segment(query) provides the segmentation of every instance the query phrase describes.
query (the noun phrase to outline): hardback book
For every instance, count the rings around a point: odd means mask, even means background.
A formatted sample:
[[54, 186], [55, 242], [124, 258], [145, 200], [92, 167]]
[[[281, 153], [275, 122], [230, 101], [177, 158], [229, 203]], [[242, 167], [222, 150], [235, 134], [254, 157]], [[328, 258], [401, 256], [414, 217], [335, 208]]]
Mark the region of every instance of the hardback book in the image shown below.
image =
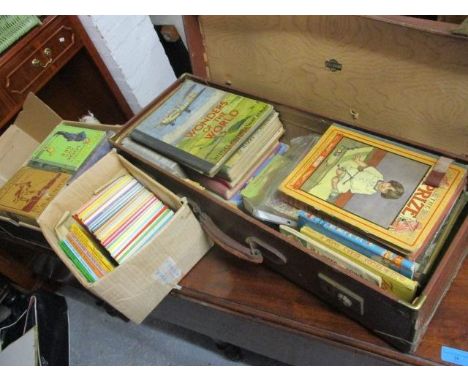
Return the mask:
[[[98, 161], [106, 155], [112, 150], [112, 145], [108, 139], [103, 139], [89, 156], [86, 160], [73, 175], [70, 180], [70, 182], [79, 177], [91, 167]], [[111, 138], [114, 133], [110, 131], [106, 133], [106, 138]]]
[[186, 79], [157, 109], [146, 117], [131, 133], [131, 138], [140, 143], [153, 149], [157, 152], [210, 177], [214, 176], [228, 159], [243, 143], [273, 112], [272, 105], [256, 100], [231, 93]]
[[8, 216], [12, 216], [17, 219], [25, 222], [29, 224], [37, 225], [36, 220], [51, 201], [66, 184], [71, 175], [58, 172], [52, 172], [29, 167], [22, 167], [0, 190], [0, 211]]
[[415, 296], [419, 286], [419, 283], [406, 277], [382, 264], [379, 263], [344, 245], [318, 232], [313, 230], [309, 227], [303, 226], [300, 231], [300, 232], [321, 243], [331, 249], [355, 262], [382, 277], [382, 288], [387, 289], [406, 302], [411, 302]]
[[[262, 162], [262, 158], [264, 158], [265, 154], [273, 149], [273, 148], [278, 146], [279, 140], [284, 133], [284, 129], [281, 127], [277, 132], [266, 141], [256, 148], [256, 153], [251, 157], [243, 158], [238, 162], [236, 164], [236, 171], [232, 173], [232, 178], [228, 180], [217, 174], [214, 178], [219, 179], [224, 183], [231, 188], [233, 188], [243, 180], [247, 175], [252, 173], [252, 170], [258, 168], [258, 164]], [[280, 151], [283, 152], [286, 146], [283, 144]]]
[[413, 279], [415, 273], [419, 266], [416, 263], [374, 243], [366, 238], [364, 238], [349, 231], [333, 224], [315, 215], [309, 214], [303, 211], [298, 211], [298, 227], [300, 228], [306, 225], [312, 229], [342, 244], [347, 246], [368, 257], [394, 270], [411, 279]]
[[438, 161], [437, 157], [396, 143], [335, 124], [333, 124], [325, 133], [319, 141], [281, 184], [280, 191], [301, 206], [314, 212], [318, 212], [373, 238], [396, 251], [408, 256], [413, 260], [420, 255], [440, 225], [444, 217], [462, 191], [466, 178], [466, 168], [453, 162], [449, 167], [440, 187], [433, 187], [424, 182]]
[[291, 227], [283, 225], [279, 226], [281, 233], [297, 242], [306, 248], [311, 249], [321, 256], [325, 257], [340, 267], [348, 270], [361, 278], [367, 280], [380, 287], [382, 287], [382, 278], [378, 275], [365, 268], [360, 265], [337, 252], [333, 251], [328, 247]]
[[468, 198], [468, 193], [463, 191], [458, 200], [449, 213], [423, 254], [419, 257], [417, 261], [419, 268], [418, 272], [416, 274], [415, 279], [423, 285], [428, 280], [431, 273], [442, 249], [446, 244], [449, 235], [460, 216], [466, 216], [466, 212], [463, 214], [464, 209], [466, 209]]
[[180, 165], [175, 161], [174, 161], [135, 141], [128, 137], [127, 137], [122, 140], [122, 145], [128, 149], [136, 153], [148, 161], [155, 164], [159, 167], [165, 170], [182, 179], [187, 178], [187, 175]]
[[262, 169], [277, 155], [282, 153], [287, 149], [287, 145], [277, 142], [274, 142], [263, 151], [262, 157], [249, 168], [244, 178], [240, 179], [237, 184], [231, 185], [225, 180], [218, 177], [212, 178], [199, 174], [192, 174], [192, 178], [198, 182], [203, 186], [227, 200], [232, 198], [236, 194]]
[[241, 178], [245, 175], [247, 166], [252, 163], [256, 162], [262, 154], [262, 149], [270, 144], [274, 140], [278, 141], [284, 133], [284, 129], [278, 117], [278, 113], [273, 113], [234, 153], [221, 168], [216, 176], [223, 178], [232, 183], [236, 183]]
[[106, 132], [87, 128], [72, 126], [62, 123], [56, 127], [34, 152], [28, 165], [47, 170], [74, 173], [87, 161], [90, 156], [106, 137]]

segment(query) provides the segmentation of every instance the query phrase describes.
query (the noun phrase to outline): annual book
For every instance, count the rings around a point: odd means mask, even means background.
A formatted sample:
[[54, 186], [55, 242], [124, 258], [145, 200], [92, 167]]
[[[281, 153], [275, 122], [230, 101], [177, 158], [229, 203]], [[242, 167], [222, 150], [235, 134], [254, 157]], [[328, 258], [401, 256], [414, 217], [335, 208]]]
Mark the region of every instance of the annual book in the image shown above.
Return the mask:
[[414, 260], [422, 253], [462, 190], [466, 179], [466, 167], [453, 163], [449, 166], [443, 181], [439, 188], [424, 183], [439, 159], [430, 154], [352, 129], [333, 124], [325, 133], [319, 141], [281, 184], [280, 191], [306, 209], [323, 214], [374, 238], [381, 243]]
[[135, 127], [131, 134], [131, 138], [180, 163], [211, 177], [217, 173], [228, 159], [259, 127], [273, 112], [273, 108], [270, 104], [228, 92], [190, 80], [185, 80], [162, 104]]
[[22, 167], [0, 190], [0, 211], [4, 214], [11, 215], [20, 220], [36, 226], [36, 220], [51, 201], [66, 184], [71, 175], [58, 172], [52, 172], [29, 167]]
[[28, 165], [48, 170], [75, 173], [87, 161], [90, 156], [106, 137], [106, 132], [87, 128], [72, 126], [62, 123], [55, 128], [33, 153]]

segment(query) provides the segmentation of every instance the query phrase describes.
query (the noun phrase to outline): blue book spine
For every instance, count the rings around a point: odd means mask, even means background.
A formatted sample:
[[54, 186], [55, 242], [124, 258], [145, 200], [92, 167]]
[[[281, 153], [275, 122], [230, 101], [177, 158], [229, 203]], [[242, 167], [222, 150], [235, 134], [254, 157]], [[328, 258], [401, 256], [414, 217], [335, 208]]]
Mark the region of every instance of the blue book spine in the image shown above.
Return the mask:
[[415, 271], [417, 270], [417, 264], [380, 246], [337, 226], [326, 221], [321, 218], [303, 211], [299, 211], [298, 216], [298, 224], [299, 228], [305, 225], [350, 248], [390, 268], [411, 279], [413, 279]]

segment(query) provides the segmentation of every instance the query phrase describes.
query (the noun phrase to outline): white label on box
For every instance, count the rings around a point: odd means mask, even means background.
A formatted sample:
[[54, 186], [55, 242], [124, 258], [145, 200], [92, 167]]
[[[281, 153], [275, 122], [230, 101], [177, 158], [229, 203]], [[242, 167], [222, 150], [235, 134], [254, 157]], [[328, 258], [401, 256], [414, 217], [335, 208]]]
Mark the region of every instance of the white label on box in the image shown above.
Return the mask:
[[171, 257], [168, 257], [155, 272], [154, 276], [156, 280], [157, 280], [163, 284], [169, 285], [173, 286], [178, 280], [182, 276], [182, 272], [175, 262]]

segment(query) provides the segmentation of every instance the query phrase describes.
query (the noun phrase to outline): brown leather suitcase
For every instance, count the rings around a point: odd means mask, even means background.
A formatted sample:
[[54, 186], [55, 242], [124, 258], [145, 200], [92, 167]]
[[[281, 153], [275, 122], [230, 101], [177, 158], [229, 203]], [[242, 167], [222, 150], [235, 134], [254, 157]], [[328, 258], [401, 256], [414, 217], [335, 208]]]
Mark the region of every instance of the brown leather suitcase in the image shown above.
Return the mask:
[[[468, 142], [468, 54], [468, 39], [450, 34], [451, 24], [431, 22], [405, 17], [311, 16], [192, 16], [184, 18], [195, 80], [269, 101], [274, 104], [287, 131], [286, 139], [308, 131], [323, 132], [331, 121], [337, 121], [466, 163]], [[411, 304], [400, 301], [392, 295], [340, 268], [313, 252], [300, 247], [272, 228], [210, 195], [192, 183], [181, 180], [125, 148], [120, 142], [132, 131], [132, 127], [160, 104], [183, 78], [167, 89], [124, 127], [114, 140], [114, 144], [120, 152], [173, 191], [189, 198], [205, 229], [220, 247], [231, 253], [254, 263], [262, 263], [314, 294], [371, 330], [402, 351], [410, 352], [416, 349], [431, 319], [468, 252], [468, 220], [465, 213], [456, 224], [440, 261], [424, 289]]]

